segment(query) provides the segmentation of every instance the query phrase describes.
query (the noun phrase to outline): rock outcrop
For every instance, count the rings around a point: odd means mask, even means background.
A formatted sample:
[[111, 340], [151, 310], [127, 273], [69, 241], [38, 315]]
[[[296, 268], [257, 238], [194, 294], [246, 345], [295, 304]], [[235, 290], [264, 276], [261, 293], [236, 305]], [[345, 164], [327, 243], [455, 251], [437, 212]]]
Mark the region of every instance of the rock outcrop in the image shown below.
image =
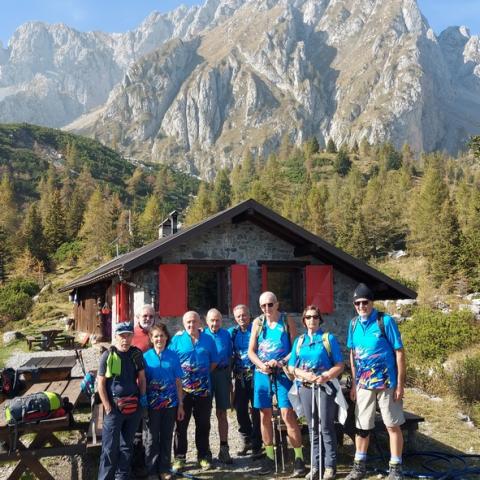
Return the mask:
[[167, 14], [152, 13], [136, 30], [123, 34], [81, 33], [62, 25], [26, 24], [18, 29], [6, 50], [0, 48], [0, 121], [27, 121], [58, 126], [76, 120], [68, 128], [95, 137], [133, 157], [156, 161], [176, 162], [188, 170], [211, 177], [219, 164], [230, 167], [248, 150], [265, 155], [276, 148], [285, 134], [296, 144], [314, 135], [322, 145], [331, 137], [338, 144], [392, 141], [398, 148], [408, 142], [415, 151], [442, 149], [457, 152], [471, 133], [477, 133], [480, 120], [480, 47], [478, 36], [471, 36], [466, 28], [450, 27], [437, 38], [413, 0], [394, 0], [387, 2], [368, 0], [207, 0], [202, 7], [180, 8]]

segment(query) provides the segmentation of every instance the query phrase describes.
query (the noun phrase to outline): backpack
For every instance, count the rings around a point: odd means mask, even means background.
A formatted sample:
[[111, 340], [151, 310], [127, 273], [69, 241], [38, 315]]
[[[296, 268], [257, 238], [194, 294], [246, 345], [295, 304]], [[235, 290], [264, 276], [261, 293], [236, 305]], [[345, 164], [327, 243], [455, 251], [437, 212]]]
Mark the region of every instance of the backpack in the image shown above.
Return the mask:
[[93, 396], [95, 393], [95, 380], [96, 380], [94, 372], [90, 371], [85, 374], [80, 386], [82, 392], [84, 393], [89, 397]]
[[[109, 353], [106, 362], [106, 370], [105, 377], [110, 378], [115, 377], [121, 374], [121, 359], [117, 352], [116, 346], [110, 346]], [[134, 364], [136, 370], [138, 371], [144, 369], [143, 359], [143, 355], [140, 349], [132, 346], [128, 351], [130, 357]]]
[[[332, 354], [331, 346], [329, 336], [329, 332], [324, 332], [322, 335], [322, 341], [323, 345], [332, 364], [333, 366], [335, 363]], [[302, 334], [299, 338], [297, 342], [296, 351], [297, 363], [300, 350], [301, 347], [305, 339], [306, 334]]]
[[48, 418], [65, 415], [66, 411], [65, 407], [68, 402], [66, 398], [64, 402], [59, 394], [52, 392], [41, 392], [19, 397], [18, 397], [7, 402], [5, 409], [5, 415], [8, 425], [14, 425], [20, 423], [30, 423]]
[[0, 392], [9, 398], [14, 397], [18, 392], [20, 388], [20, 383], [18, 380], [18, 371], [12, 368], [6, 368], [0, 371]]
[[[384, 318], [385, 314], [384, 312], [377, 311], [377, 316], [376, 321], [381, 333], [381, 336], [386, 339], [388, 343], [394, 351], [393, 345], [391, 345], [390, 341], [387, 336], [386, 333], [384, 322]], [[351, 331], [352, 337], [355, 330], [358, 319], [358, 316], [356, 316], [352, 318], [351, 323]]]
[[[290, 327], [288, 321], [288, 317], [283, 311], [280, 316], [280, 318], [283, 322], [283, 326], [284, 330], [286, 333], [291, 347]], [[263, 314], [258, 317], [259, 321], [259, 328], [257, 334], [257, 343], [261, 334], [263, 333], [265, 338], [266, 324], [266, 319], [264, 314]]]

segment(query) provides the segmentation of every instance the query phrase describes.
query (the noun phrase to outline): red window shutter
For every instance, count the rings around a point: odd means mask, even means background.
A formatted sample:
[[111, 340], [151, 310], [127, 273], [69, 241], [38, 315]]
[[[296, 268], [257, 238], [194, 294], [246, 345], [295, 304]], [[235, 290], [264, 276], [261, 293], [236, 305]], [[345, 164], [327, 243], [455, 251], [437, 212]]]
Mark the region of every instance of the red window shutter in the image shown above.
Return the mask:
[[309, 265], [305, 267], [306, 273], [306, 301], [307, 305], [315, 305], [319, 307], [321, 313], [332, 313], [334, 309], [333, 278], [333, 267], [330, 265]]
[[159, 268], [159, 316], [181, 316], [188, 310], [187, 303], [187, 265], [183, 264], [161, 264]]
[[248, 266], [246, 265], [235, 264], [231, 266], [231, 297], [232, 301], [231, 305], [233, 309], [236, 305], [243, 304], [248, 306], [249, 302], [248, 293], [249, 295], [248, 272]]
[[117, 322], [123, 322], [130, 321], [129, 316], [129, 289], [127, 284], [121, 283], [116, 284], [116, 318]]
[[264, 292], [268, 290], [268, 269], [266, 264], [262, 264], [261, 267], [261, 272], [262, 278], [261, 280], [262, 292]]

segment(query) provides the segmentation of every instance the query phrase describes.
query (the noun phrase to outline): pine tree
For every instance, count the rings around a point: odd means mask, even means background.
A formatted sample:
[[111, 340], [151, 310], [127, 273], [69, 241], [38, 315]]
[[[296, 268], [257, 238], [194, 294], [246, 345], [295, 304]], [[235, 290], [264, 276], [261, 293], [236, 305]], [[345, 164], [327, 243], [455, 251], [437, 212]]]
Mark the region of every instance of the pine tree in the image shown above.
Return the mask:
[[184, 222], [187, 225], [191, 225], [199, 222], [203, 220], [209, 216], [214, 213], [214, 208], [212, 204], [212, 200], [209, 191], [210, 190], [205, 182], [202, 182], [200, 185], [197, 196], [192, 203], [188, 207]]
[[218, 211], [222, 211], [229, 207], [231, 202], [232, 189], [231, 186], [227, 171], [226, 169], [221, 169], [217, 174], [214, 184], [213, 195], [213, 206], [214, 210]]
[[102, 260], [108, 253], [110, 248], [110, 244], [116, 232], [111, 230], [113, 220], [109, 217], [110, 213], [105, 207], [105, 200], [102, 194], [100, 187], [97, 187], [91, 196], [87, 204], [84, 215], [83, 224], [79, 232], [79, 237], [84, 241], [86, 254]]
[[70, 240], [74, 240], [77, 236], [80, 229], [82, 225], [84, 212], [85, 208], [84, 195], [81, 191], [80, 193], [79, 185], [74, 189], [70, 199], [66, 204], [67, 205], [66, 212], [66, 228], [67, 238]]
[[397, 170], [401, 168], [402, 164], [402, 157], [400, 153], [395, 150], [394, 145], [389, 142], [380, 145], [378, 153], [379, 159], [380, 169], [385, 169], [386, 171], [393, 170]]
[[352, 163], [346, 150], [343, 146], [338, 152], [335, 159], [334, 164], [334, 169], [336, 173], [343, 177], [347, 175], [351, 168]]
[[327, 224], [327, 209], [328, 191], [325, 184], [318, 184], [312, 186], [306, 196], [306, 203], [308, 211], [308, 214], [306, 218], [305, 228], [311, 231], [317, 235], [328, 241], [333, 241], [334, 239]]
[[51, 193], [50, 202], [47, 207], [46, 216], [44, 220], [44, 232], [45, 242], [49, 253], [54, 253], [60, 245], [66, 241], [66, 224], [64, 211], [61, 199], [61, 191], [56, 189]]
[[433, 156], [428, 159], [424, 177], [420, 186], [415, 193], [411, 204], [410, 221], [409, 220], [410, 229], [408, 237], [408, 248], [414, 253], [428, 257], [431, 252], [432, 238], [433, 231], [431, 227], [438, 217], [448, 196], [448, 189], [443, 177], [443, 167], [440, 157]]
[[431, 224], [431, 239], [430, 252], [428, 256], [428, 270], [436, 286], [439, 286], [447, 281], [451, 282], [454, 278], [458, 268], [459, 245], [461, 241], [460, 230], [451, 201], [448, 197], [442, 206], [441, 210], [437, 216], [436, 221]]
[[163, 218], [162, 210], [157, 198], [155, 195], [149, 196], [144, 209], [138, 219], [139, 233], [144, 242], [147, 243], [152, 241], [158, 238], [158, 227]]
[[7, 235], [13, 238], [17, 237], [18, 222], [17, 207], [15, 201], [13, 183], [7, 174], [3, 174], [0, 184], [0, 225], [4, 230]]
[[232, 173], [231, 183], [232, 187], [232, 203], [235, 204], [247, 199], [248, 199], [249, 195], [250, 186], [257, 178], [253, 156], [249, 150], [244, 157], [240, 166], [236, 167]]
[[9, 236], [2, 225], [0, 225], [0, 284], [5, 283], [7, 279], [8, 275], [8, 269], [7, 265], [8, 265], [11, 259], [11, 249], [9, 240]]
[[47, 261], [46, 242], [44, 237], [42, 223], [40, 215], [38, 211], [37, 205], [34, 203], [29, 206], [22, 230], [23, 241], [25, 245], [25, 249], [29, 252], [32, 257], [44, 263]]
[[316, 154], [319, 153], [320, 147], [317, 138], [314, 136], [310, 138], [304, 144], [303, 149], [306, 160], [307, 159]]
[[327, 142], [326, 149], [327, 153], [332, 153], [330, 154], [337, 153], [337, 148], [332, 138], [329, 138]]
[[89, 167], [85, 164], [84, 164], [76, 182], [76, 188], [82, 201], [85, 206], [96, 188], [96, 183], [92, 175]]
[[70, 140], [67, 144], [65, 154], [65, 165], [69, 175], [72, 173], [79, 173], [80, 168], [80, 164], [79, 153], [75, 142]]
[[468, 280], [469, 287], [473, 291], [478, 291], [480, 288], [480, 188], [473, 184], [468, 199], [468, 203], [465, 212], [461, 250], [459, 261], [459, 266], [463, 274]]

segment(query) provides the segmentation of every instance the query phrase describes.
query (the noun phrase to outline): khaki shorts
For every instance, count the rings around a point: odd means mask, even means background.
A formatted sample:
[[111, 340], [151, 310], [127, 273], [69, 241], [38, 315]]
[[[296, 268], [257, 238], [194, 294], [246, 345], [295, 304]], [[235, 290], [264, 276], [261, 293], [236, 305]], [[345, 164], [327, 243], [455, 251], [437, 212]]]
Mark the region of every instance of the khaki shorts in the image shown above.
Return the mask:
[[357, 391], [357, 399], [355, 407], [356, 428], [364, 430], [372, 430], [375, 425], [375, 417], [377, 402], [381, 413], [384, 424], [388, 427], [399, 426], [406, 422], [403, 411], [403, 400], [397, 401], [393, 400], [394, 389], [378, 390], [371, 390], [359, 388]]

